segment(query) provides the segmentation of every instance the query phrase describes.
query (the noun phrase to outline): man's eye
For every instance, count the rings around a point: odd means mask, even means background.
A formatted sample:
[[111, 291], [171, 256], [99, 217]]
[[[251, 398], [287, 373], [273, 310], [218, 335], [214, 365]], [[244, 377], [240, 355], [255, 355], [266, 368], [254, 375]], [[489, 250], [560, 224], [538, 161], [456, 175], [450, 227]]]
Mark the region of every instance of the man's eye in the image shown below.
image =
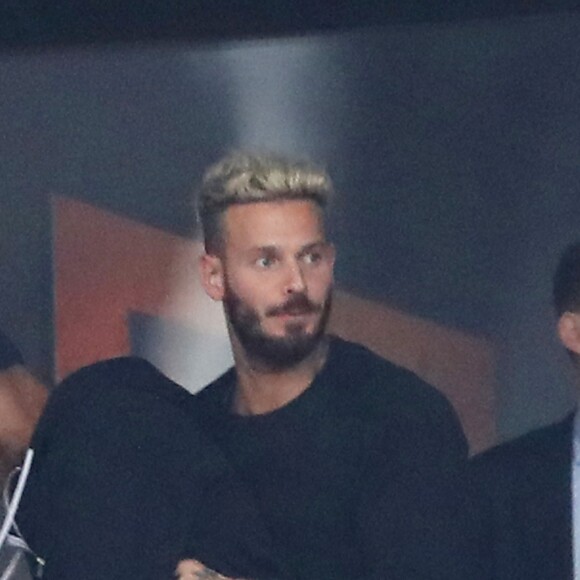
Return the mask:
[[273, 266], [275, 262], [276, 261], [272, 258], [268, 257], [261, 257], [256, 260], [256, 265], [257, 265], [262, 268], [269, 268]]
[[319, 252], [311, 252], [304, 254], [303, 259], [304, 262], [308, 264], [314, 264], [320, 262], [322, 258], [322, 254]]

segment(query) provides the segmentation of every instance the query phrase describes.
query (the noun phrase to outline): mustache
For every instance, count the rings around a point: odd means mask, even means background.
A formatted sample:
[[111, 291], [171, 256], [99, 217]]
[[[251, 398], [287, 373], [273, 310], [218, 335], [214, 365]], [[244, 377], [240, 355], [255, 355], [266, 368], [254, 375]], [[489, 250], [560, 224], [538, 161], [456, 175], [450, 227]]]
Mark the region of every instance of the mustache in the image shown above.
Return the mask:
[[293, 315], [305, 314], [319, 312], [322, 310], [322, 306], [313, 302], [304, 294], [302, 293], [292, 295], [285, 303], [273, 307], [266, 311], [266, 316]]

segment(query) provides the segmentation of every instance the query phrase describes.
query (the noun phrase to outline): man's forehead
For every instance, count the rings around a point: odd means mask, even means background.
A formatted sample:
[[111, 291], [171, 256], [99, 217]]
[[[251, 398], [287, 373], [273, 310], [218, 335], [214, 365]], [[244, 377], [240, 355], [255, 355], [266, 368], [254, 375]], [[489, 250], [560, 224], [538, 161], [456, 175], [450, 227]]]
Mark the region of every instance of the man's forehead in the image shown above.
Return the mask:
[[[309, 200], [279, 200], [233, 205], [226, 210], [224, 217], [224, 222], [226, 236], [236, 240], [241, 237], [254, 239], [265, 238], [279, 239], [287, 237], [311, 236], [315, 233], [317, 238], [323, 236], [324, 228], [322, 211], [315, 203]], [[272, 243], [265, 240], [262, 244]]]

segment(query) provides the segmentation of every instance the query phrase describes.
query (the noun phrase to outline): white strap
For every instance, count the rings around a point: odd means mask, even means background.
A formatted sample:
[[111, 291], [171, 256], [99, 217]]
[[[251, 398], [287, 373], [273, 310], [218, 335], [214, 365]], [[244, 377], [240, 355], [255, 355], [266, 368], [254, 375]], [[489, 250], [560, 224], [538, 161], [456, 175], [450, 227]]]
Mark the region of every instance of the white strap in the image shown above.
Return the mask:
[[1, 527], [0, 528], [0, 550], [1, 550], [12, 527], [30, 470], [34, 454], [34, 450], [29, 448], [26, 453], [21, 472], [12, 498], [9, 505]]

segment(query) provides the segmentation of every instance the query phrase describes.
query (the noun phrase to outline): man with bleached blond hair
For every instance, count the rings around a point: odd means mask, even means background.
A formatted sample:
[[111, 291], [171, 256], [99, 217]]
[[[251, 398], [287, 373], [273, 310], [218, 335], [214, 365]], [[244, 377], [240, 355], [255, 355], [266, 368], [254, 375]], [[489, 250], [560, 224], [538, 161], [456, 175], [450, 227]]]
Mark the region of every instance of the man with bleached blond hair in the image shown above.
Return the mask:
[[[197, 204], [204, 234], [205, 252], [199, 264], [205, 293], [224, 306], [235, 365], [198, 395], [202, 423], [235, 468], [270, 536], [272, 553], [281, 564], [281, 577], [305, 580], [378, 579], [464, 580], [478, 578], [480, 572], [463, 497], [462, 477], [467, 455], [466, 440], [452, 408], [442, 395], [408, 371], [391, 364], [365, 348], [326, 333], [332, 299], [333, 273], [336, 251], [326, 234], [325, 211], [334, 190], [327, 172], [316, 166], [279, 157], [234, 153], [207, 170]], [[213, 567], [199, 557], [192, 543], [177, 569], [180, 579], [227, 578], [242, 576], [241, 569]]]

